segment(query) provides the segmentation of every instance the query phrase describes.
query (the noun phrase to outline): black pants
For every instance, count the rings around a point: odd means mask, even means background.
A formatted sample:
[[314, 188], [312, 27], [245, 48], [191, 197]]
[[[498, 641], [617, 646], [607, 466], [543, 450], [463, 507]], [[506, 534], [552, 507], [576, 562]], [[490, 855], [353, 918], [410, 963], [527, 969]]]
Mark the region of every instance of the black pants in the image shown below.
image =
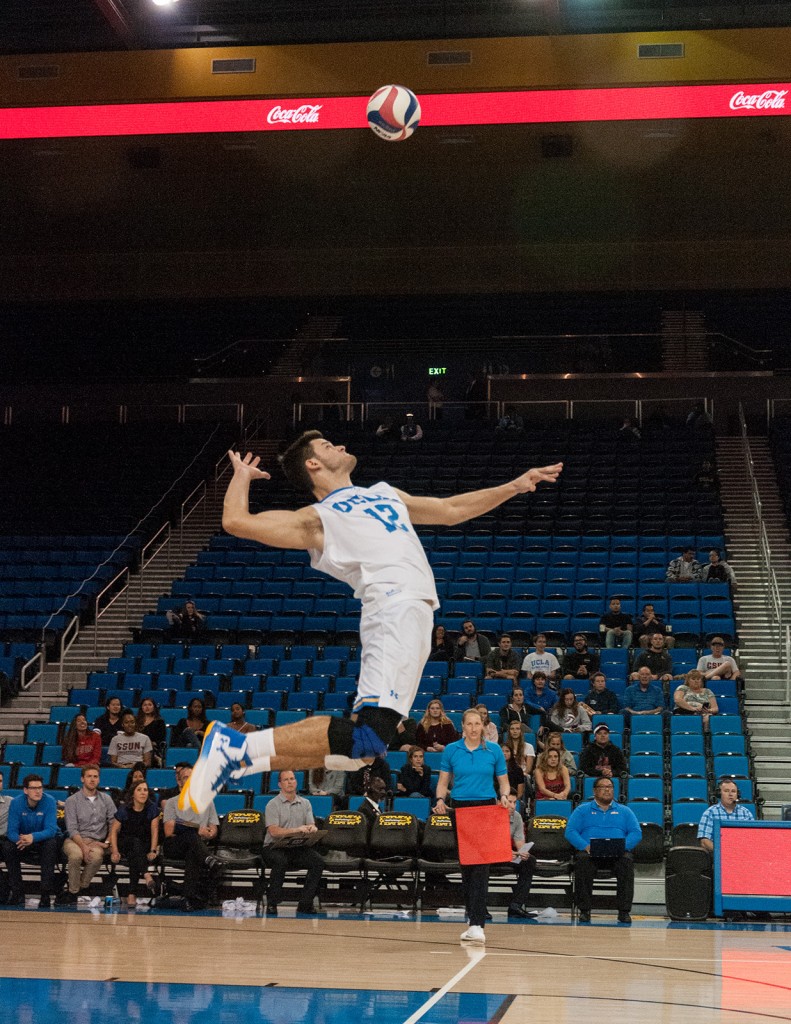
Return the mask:
[[127, 861], [129, 873], [130, 894], [138, 895], [139, 878], [152, 868], [147, 859], [147, 855], [150, 845], [135, 837], [121, 835], [118, 839], [118, 847], [121, 854]]
[[578, 909], [590, 913], [593, 887], [596, 871], [600, 869], [611, 872], [616, 877], [616, 892], [617, 908], [619, 912], [630, 912], [632, 906], [634, 891], [634, 865], [632, 855], [628, 852], [617, 858], [593, 858], [583, 851], [577, 853], [575, 863], [575, 898]]
[[15, 895], [23, 894], [21, 863], [41, 863], [41, 895], [52, 895], [54, 891], [54, 876], [60, 845], [58, 838], [54, 837], [31, 845], [20, 851], [12, 841], [6, 838], [0, 839], [0, 857], [5, 861], [8, 871], [10, 890]]
[[305, 878], [303, 891], [298, 903], [298, 911], [308, 913], [312, 912], [314, 900], [319, 888], [324, 868], [324, 861], [316, 851], [310, 848], [274, 849], [264, 847], [263, 854], [264, 863], [270, 870], [268, 890], [268, 903], [277, 905], [281, 900], [286, 872], [290, 870], [306, 870], [307, 874]]
[[[461, 866], [462, 882], [466, 908], [470, 926], [485, 927], [487, 911], [487, 902], [490, 864]], [[474, 801], [454, 801], [454, 809], [481, 806], [491, 806], [495, 801], [491, 799]]]
[[530, 892], [532, 884], [534, 870], [536, 863], [536, 858], [531, 855], [520, 861], [519, 865], [514, 865], [517, 875], [517, 882], [512, 895], [512, 902], [522, 905], [527, 902]]
[[206, 895], [201, 884], [201, 877], [205, 867], [205, 861], [211, 852], [196, 830], [190, 829], [165, 838], [163, 847], [165, 857], [171, 859], [183, 859], [185, 863], [183, 887], [184, 896], [189, 900], [205, 901]]

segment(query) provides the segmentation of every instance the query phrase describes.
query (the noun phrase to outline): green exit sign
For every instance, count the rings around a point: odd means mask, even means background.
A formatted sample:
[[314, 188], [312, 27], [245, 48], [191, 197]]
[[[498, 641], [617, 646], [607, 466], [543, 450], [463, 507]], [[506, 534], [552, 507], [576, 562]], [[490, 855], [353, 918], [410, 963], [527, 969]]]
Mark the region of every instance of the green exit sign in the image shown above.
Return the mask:
[[442, 375], [446, 375], [446, 367], [430, 367], [428, 372], [430, 376]]

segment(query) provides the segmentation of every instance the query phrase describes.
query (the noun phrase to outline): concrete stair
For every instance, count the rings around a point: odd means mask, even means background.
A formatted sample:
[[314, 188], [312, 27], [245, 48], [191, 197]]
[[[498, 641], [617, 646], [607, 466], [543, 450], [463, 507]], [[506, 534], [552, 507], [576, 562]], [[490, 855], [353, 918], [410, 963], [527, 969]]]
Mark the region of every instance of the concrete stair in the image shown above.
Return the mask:
[[[787, 701], [786, 674], [779, 625], [775, 622], [767, 590], [767, 579], [762, 564], [755, 507], [741, 438], [722, 438], [717, 440], [717, 458], [728, 541], [728, 560], [735, 572], [738, 586], [734, 606], [740, 640], [739, 659], [746, 681], [745, 706], [759, 791], [765, 802], [764, 813], [766, 818], [779, 818], [781, 804], [791, 802], [791, 707]], [[777, 579], [785, 622], [791, 609], [791, 544], [767, 440], [763, 438], [750, 438], [749, 442], [771, 555], [771, 563]]]
[[65, 656], [62, 664], [49, 664], [41, 676], [29, 689], [0, 711], [0, 737], [11, 742], [21, 742], [26, 722], [48, 721], [50, 706], [67, 703], [69, 689], [85, 688], [89, 672], [105, 670], [108, 658], [122, 655], [124, 644], [130, 640], [132, 628], [140, 625], [143, 615], [154, 611], [159, 597], [170, 592], [172, 581], [180, 577], [220, 527], [225, 486], [221, 481], [219, 486], [209, 485], [203, 506], [180, 526], [172, 528], [169, 542], [145, 567], [139, 575], [132, 577], [131, 583], [100, 616], [98, 622], [83, 629]]

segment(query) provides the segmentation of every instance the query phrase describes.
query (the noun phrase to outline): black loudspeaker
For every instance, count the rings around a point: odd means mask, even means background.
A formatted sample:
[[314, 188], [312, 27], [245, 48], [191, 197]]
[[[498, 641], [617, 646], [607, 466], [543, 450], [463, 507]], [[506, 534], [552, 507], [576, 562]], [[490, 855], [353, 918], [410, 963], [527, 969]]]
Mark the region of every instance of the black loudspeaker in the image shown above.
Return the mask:
[[683, 921], [704, 921], [708, 917], [712, 900], [712, 860], [710, 854], [701, 847], [692, 847], [676, 846], [668, 851], [666, 863], [666, 907], [668, 915], [672, 920]]

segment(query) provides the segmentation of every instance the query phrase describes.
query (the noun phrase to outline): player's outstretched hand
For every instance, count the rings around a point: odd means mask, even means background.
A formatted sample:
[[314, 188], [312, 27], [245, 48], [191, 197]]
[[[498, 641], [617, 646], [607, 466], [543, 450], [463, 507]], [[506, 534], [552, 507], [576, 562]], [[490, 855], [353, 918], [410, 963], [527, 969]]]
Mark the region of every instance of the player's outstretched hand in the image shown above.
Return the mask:
[[249, 451], [242, 459], [241, 453], [229, 449], [228, 453], [235, 475], [244, 476], [250, 480], [265, 479], [271, 478], [269, 473], [258, 468], [260, 457], [255, 457], [255, 459]]
[[519, 493], [533, 492], [540, 482], [555, 483], [563, 468], [563, 463], [557, 463], [557, 464], [531, 469], [513, 481]]

